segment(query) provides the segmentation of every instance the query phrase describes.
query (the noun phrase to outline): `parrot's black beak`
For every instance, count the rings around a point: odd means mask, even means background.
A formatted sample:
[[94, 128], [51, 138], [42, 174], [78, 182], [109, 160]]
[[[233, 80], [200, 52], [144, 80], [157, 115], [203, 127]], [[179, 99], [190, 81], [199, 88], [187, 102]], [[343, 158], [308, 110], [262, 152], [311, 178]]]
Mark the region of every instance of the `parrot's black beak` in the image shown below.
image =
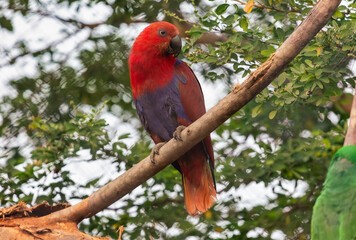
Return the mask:
[[175, 56], [173, 57], [177, 57], [181, 51], [181, 45], [182, 47], [181, 40], [181, 39], [179, 35], [177, 35], [171, 39], [168, 49], [168, 54], [171, 54]]

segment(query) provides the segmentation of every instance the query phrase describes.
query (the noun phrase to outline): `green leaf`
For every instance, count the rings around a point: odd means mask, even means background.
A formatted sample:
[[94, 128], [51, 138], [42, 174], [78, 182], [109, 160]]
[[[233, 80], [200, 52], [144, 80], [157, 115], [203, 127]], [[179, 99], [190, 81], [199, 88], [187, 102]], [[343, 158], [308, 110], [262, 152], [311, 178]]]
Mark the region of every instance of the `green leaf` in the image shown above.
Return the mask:
[[277, 110], [274, 110], [270, 112], [269, 115], [269, 119], [271, 119], [271, 120], [276, 116]]
[[284, 72], [279, 75], [277, 80], [278, 86], [280, 86], [285, 82], [287, 75], [288, 74]]
[[273, 165], [274, 164], [274, 160], [270, 159], [266, 161], [266, 165]]
[[331, 145], [330, 141], [327, 139], [323, 139], [322, 141], [325, 146], [326, 149], [330, 149]]
[[4, 17], [0, 17], [0, 25], [1, 27], [6, 29], [10, 31], [13, 31], [13, 26], [11, 20], [8, 19]]
[[119, 140], [125, 139], [130, 137], [131, 133], [125, 133], [127, 134], [123, 134], [118, 137], [118, 141]]
[[249, 30], [248, 29], [248, 21], [246, 17], [244, 16], [242, 16], [239, 21], [239, 26], [245, 31]]
[[315, 73], [315, 75], [318, 79], [320, 77], [323, 72], [323, 70], [322, 69], [318, 69]]
[[229, 4], [223, 4], [219, 5], [215, 10], [215, 13], [219, 15], [223, 14], [229, 6]]
[[207, 56], [209, 57], [205, 58], [205, 62], [209, 63], [213, 63], [217, 61], [217, 57], [215, 56]]
[[252, 112], [252, 118], [255, 118], [260, 112], [261, 114], [262, 108], [262, 104], [260, 104], [256, 106], [252, 109], [251, 114]]
[[227, 16], [224, 20], [224, 23], [228, 24], [226, 25], [231, 25], [236, 22], [236, 21], [238, 17], [238, 15], [234, 14], [232, 15]]
[[95, 178], [87, 182], [84, 187], [89, 188], [87, 187], [96, 186], [97, 182], [102, 178], [100, 177], [96, 178]]
[[337, 9], [333, 15], [332, 17], [334, 18], [334, 19], [343, 17], [343, 14]]
[[276, 28], [275, 31], [276, 34], [278, 39], [283, 40], [285, 39], [285, 35], [286, 33], [280, 28]]
[[318, 88], [323, 89], [324, 87], [322, 83], [323, 82], [317, 81], [316, 84], [320, 87]]
[[308, 75], [302, 75], [301, 78], [301, 80], [299, 81], [303, 82], [307, 82], [310, 78], [310, 76]]
[[305, 62], [309, 67], [313, 68], [314, 66], [311, 60], [307, 59], [306, 58]]
[[285, 102], [286, 104], [290, 104], [295, 101], [296, 98], [294, 96], [290, 96], [286, 98], [285, 97]]
[[328, 77], [323, 77], [319, 79], [324, 83], [330, 83], [330, 81]]
[[305, 66], [302, 62], [299, 67], [300, 67], [300, 71], [302, 75], [303, 74], [305, 73]]

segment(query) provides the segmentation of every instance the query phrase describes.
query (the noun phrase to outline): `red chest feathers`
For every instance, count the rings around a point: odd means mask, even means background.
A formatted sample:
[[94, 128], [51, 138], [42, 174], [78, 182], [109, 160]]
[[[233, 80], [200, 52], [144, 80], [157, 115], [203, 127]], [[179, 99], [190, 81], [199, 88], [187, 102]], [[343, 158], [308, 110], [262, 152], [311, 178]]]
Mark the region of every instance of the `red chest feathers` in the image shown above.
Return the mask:
[[150, 92], [154, 91], [158, 88], [164, 86], [172, 80], [174, 73], [174, 68], [175, 58], [171, 56], [165, 56], [153, 58], [149, 58], [144, 56], [131, 55], [129, 59], [130, 74], [133, 97], [136, 98], [146, 92]]

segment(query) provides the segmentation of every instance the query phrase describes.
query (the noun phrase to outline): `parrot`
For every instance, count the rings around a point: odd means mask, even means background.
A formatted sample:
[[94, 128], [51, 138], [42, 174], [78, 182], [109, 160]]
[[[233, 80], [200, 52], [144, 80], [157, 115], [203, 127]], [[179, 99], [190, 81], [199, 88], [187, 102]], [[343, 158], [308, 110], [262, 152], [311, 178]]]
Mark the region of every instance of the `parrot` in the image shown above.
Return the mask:
[[347, 145], [338, 150], [333, 157], [324, 183], [322, 193], [317, 199], [313, 209], [311, 225], [311, 240], [352, 240], [356, 239], [356, 145]]
[[[151, 154], [151, 160], [154, 164], [154, 155], [159, 153], [161, 145], [173, 138], [182, 141], [180, 134], [182, 130], [200, 117], [206, 112], [203, 93], [199, 82], [190, 67], [177, 57], [181, 51], [181, 40], [178, 29], [171, 23], [160, 21], [148, 25], [138, 36], [134, 42], [128, 60], [133, 100], [140, 120], [144, 128], [149, 134], [156, 145]], [[216, 186], [214, 172], [214, 154], [211, 139], [209, 135], [172, 164], [181, 174], [186, 209], [189, 214], [194, 216], [204, 213], [216, 202]]]

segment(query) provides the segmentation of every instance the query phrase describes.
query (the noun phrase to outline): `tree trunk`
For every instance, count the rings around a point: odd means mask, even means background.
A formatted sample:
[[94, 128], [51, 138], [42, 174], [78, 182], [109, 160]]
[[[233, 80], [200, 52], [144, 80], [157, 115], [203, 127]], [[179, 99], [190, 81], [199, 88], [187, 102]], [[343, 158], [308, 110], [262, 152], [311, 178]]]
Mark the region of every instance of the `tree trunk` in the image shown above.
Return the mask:
[[72, 221], [62, 222], [55, 222], [51, 221], [46, 217], [41, 216], [47, 216], [52, 213], [66, 208], [71, 206], [68, 204], [59, 204], [52, 206], [48, 205], [46, 202], [35, 206], [29, 209], [22, 201], [18, 204], [9, 208], [0, 209], [0, 217], [4, 218], [0, 222], [0, 239], [3, 240], [66, 240], [75, 239], [98, 240], [108, 239], [110, 238], [98, 237], [93, 237], [79, 231], [76, 223]]

